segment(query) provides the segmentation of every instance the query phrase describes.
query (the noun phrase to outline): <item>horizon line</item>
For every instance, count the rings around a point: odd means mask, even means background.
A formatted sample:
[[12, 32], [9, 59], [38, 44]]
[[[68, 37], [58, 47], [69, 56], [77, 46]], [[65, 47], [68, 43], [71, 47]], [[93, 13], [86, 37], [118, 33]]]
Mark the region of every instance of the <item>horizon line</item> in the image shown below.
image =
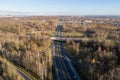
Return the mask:
[[[18, 16], [16, 15], [20, 16], [24, 15], [25, 16], [120, 16], [120, 14], [76, 14], [78, 13], [74, 14], [70, 14], [61, 12], [32, 12], [18, 11], [14, 11], [4, 10], [0, 10], [0, 12], [3, 12], [1, 13], [0, 14], [0, 16], [4, 15], [7, 16], [7, 15], [16, 16], [14, 15]], [[64, 14], [61, 14], [62, 13]]]

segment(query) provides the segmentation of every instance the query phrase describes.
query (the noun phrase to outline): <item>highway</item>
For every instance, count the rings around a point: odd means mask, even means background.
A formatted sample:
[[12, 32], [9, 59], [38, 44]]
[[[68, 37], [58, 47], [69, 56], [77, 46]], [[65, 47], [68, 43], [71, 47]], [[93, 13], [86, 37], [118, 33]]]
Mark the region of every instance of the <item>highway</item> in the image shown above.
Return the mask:
[[71, 60], [68, 58], [66, 50], [65, 51], [64, 46], [62, 42], [60, 42], [61, 50], [62, 57], [65, 57], [63, 59], [66, 66], [66, 68], [71, 78], [71, 80], [80, 80], [78, 75], [75, 70], [72, 64], [71, 65]]
[[54, 62], [56, 69], [57, 76], [58, 80], [66, 80], [65, 76], [64, 75], [61, 63], [59, 59], [59, 54], [58, 56], [59, 51], [59, 47], [55, 46], [57, 45], [57, 42], [54, 42], [54, 53], [53, 51], [54, 57]]
[[[53, 57], [54, 61], [54, 64], [57, 75], [57, 79], [60, 80], [80, 80], [80, 79], [76, 71], [71, 62], [70, 58], [68, 56], [66, 51], [64, 47], [64, 43], [62, 41], [58, 41], [54, 40], [53, 54], [54, 58]], [[57, 37], [62, 37], [63, 26], [62, 26], [60, 21], [60, 25], [57, 26], [56, 31], [54, 36]]]
[[[79, 77], [72, 64], [71, 61], [67, 55], [67, 53], [65, 49], [64, 48], [63, 42], [55, 41], [54, 44], [54, 51], [53, 49], [54, 53], [54, 62], [56, 70], [58, 76], [58, 80], [80, 80]], [[64, 70], [62, 67], [63, 67], [63, 66], [60, 64], [64, 64]], [[68, 77], [67, 76], [66, 78], [64, 73], [66, 73]], [[63, 63], [60, 62], [61, 58], [62, 60]], [[61, 55], [59, 55], [60, 52]]]

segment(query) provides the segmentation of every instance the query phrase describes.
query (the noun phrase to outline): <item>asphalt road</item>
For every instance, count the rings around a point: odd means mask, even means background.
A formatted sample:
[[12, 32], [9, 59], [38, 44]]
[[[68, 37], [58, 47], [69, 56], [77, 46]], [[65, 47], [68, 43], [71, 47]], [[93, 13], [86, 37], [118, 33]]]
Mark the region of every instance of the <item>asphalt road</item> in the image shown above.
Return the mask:
[[[66, 74], [70, 77], [70, 80], [80, 80], [80, 79], [72, 64], [71, 63], [70, 59], [67, 55], [67, 53], [65, 49], [64, 50], [64, 46], [63, 43], [58, 41], [54, 41], [54, 50], [53, 50], [54, 52], [53, 56], [54, 54], [54, 61], [55, 67], [57, 74], [58, 80], [66, 80], [66, 78], [64, 74], [63, 75], [63, 71], [67, 73]], [[62, 25], [58, 25], [56, 28], [55, 35], [54, 36], [58, 37], [62, 37], [62, 33], [63, 27]], [[64, 69], [66, 70], [63, 70], [63, 66], [61, 66], [60, 57], [62, 60], [63, 65], [64, 63]], [[60, 56], [61, 54], [61, 58]]]
[[57, 46], [57, 42], [54, 42], [54, 61], [55, 67], [57, 74], [58, 80], [66, 80], [65, 75], [64, 77], [63, 69], [61, 63], [59, 59], [59, 53], [58, 55], [59, 51], [59, 47]]
[[[54, 41], [54, 61], [57, 74], [58, 78], [58, 80], [67, 80], [65, 75], [62, 73], [64, 72], [68, 75], [70, 80], [80, 80], [80, 79], [77, 73], [76, 72], [76, 71], [71, 63], [71, 62], [68, 56], [67, 57], [67, 52], [65, 51], [63, 43], [58, 41]], [[63, 70], [63, 66], [61, 66], [60, 58], [59, 55], [60, 57], [59, 52], [61, 55], [62, 63], [64, 64], [64, 68], [67, 70]]]
[[16, 68], [17, 73], [22, 77], [25, 79], [23, 80], [33, 80], [22, 71], [17, 69]]
[[64, 63], [66, 67], [67, 71], [69, 74], [71, 78], [71, 80], [80, 80], [78, 75], [75, 70], [72, 64], [71, 63], [70, 59], [67, 57], [67, 53], [64, 48], [64, 46], [62, 42], [60, 42], [60, 45], [62, 57], [65, 57], [63, 58], [64, 62]]

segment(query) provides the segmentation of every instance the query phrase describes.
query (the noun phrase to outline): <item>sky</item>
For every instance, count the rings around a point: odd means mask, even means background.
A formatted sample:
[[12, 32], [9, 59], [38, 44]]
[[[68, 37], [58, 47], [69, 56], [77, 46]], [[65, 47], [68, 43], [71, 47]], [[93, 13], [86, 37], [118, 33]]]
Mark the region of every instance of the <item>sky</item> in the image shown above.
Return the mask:
[[24, 12], [28, 12], [35, 15], [120, 15], [120, 0], [0, 0], [0, 12], [1, 10], [3, 11], [7, 11]]

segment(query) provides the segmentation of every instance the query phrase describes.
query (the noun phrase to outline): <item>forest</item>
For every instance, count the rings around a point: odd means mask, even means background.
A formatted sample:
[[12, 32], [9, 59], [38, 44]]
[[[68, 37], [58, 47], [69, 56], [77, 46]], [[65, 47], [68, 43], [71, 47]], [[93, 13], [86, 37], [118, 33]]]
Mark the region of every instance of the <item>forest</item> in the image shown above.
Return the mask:
[[[72, 17], [72, 18], [68, 16], [69, 17], [63, 17], [63, 25], [64, 29], [63, 31], [64, 37], [79, 37], [83, 39], [80, 41], [66, 41], [65, 47], [66, 47], [69, 56], [79, 62], [81, 66], [78, 66], [74, 65], [79, 74], [82, 79], [83, 80], [118, 80], [120, 79], [119, 74], [120, 76], [120, 41], [119, 43], [120, 37], [120, 27], [113, 25], [107, 22], [112, 22], [110, 17], [110, 21], [104, 22], [103, 23], [97, 22], [97, 18], [91, 17]], [[0, 18], [0, 53], [1, 57], [5, 57], [8, 60], [12, 62], [16, 65], [18, 65], [25, 69], [25, 70], [29, 72], [37, 78], [44, 80], [53, 80], [54, 73], [53, 70], [54, 66], [53, 65], [53, 54], [52, 49], [49, 49], [49, 47], [52, 43], [52, 41], [49, 37], [54, 36], [55, 29], [56, 27], [59, 23], [59, 17], [57, 16], [34, 16], [32, 17], [16, 17]], [[85, 22], [86, 19], [94, 21], [95, 22]], [[3, 75], [4, 74], [0, 74], [0, 79]], [[47, 50], [46, 52], [42, 52], [42, 50]], [[0, 61], [0, 65], [3, 64], [4, 63]], [[2, 70], [2, 67], [0, 66], [0, 70]], [[9, 79], [13, 80], [13, 78]], [[117, 21], [118, 19], [115, 18]], [[104, 19], [104, 17], [101, 18]], [[5, 74], [7, 74], [6, 71]]]

